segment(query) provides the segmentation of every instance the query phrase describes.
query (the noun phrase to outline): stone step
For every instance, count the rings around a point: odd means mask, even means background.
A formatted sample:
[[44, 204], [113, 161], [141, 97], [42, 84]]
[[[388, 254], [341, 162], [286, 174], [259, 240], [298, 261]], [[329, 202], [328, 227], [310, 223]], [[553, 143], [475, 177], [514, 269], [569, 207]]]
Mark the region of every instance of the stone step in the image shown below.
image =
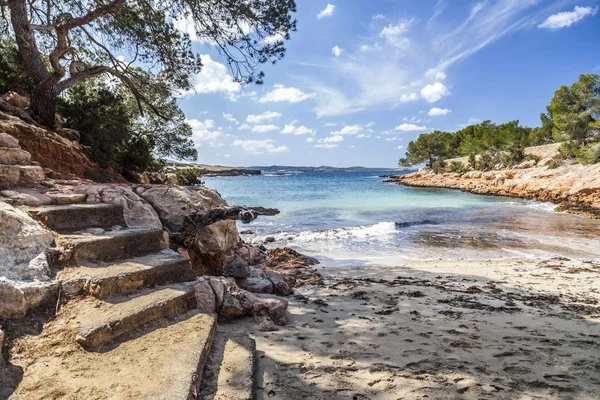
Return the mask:
[[81, 302], [82, 308], [76, 315], [78, 330], [76, 341], [85, 348], [92, 350], [97, 350], [99, 346], [159, 318], [172, 318], [196, 307], [196, 303], [193, 286], [184, 284], [175, 284], [155, 289], [141, 290], [137, 296], [117, 296], [104, 300], [89, 298], [86, 302]]
[[72, 204], [70, 205], [52, 205], [25, 209], [31, 216], [44, 224], [54, 231], [63, 232], [73, 231], [95, 227], [107, 229], [115, 225], [125, 225], [122, 208], [118, 206], [110, 204]]
[[84, 203], [86, 199], [86, 194], [71, 193], [51, 192], [46, 192], [45, 195], [52, 199], [53, 203], [60, 205], [77, 204]]
[[41, 182], [45, 180], [45, 174], [43, 168], [39, 166], [35, 166], [31, 165], [32, 166], [19, 166], [20, 172], [20, 178], [19, 183], [28, 185], [32, 184], [36, 184]]
[[124, 259], [159, 251], [164, 249], [168, 246], [163, 240], [163, 231], [160, 229], [144, 228], [125, 228], [125, 229], [113, 231], [107, 231], [97, 234], [78, 234], [80, 233], [60, 235], [57, 241], [62, 246], [66, 248], [71, 252], [71, 256], [67, 261], [73, 262], [77, 264], [86, 261], [106, 261], [120, 259]]
[[200, 393], [200, 398], [204, 400], [252, 400], [254, 389], [255, 361], [256, 342], [245, 333], [217, 333], [207, 360], [203, 375]]
[[175, 253], [164, 251], [166, 252], [155, 253], [133, 258], [114, 264], [87, 264], [62, 270], [58, 274], [57, 278], [62, 284], [63, 291], [71, 296], [82, 293], [89, 294], [98, 297], [104, 297], [117, 294], [131, 293], [139, 288], [178, 282], [193, 281], [196, 277], [187, 258]]
[[[99, 353], [78, 350], [75, 346], [68, 346], [69, 351], [64, 351], [64, 342], [57, 346], [57, 331], [46, 333], [53, 348], [23, 364], [22, 382], [10, 397], [15, 400], [64, 398], [69, 399], [128, 399], [183, 400], [196, 399], [207, 355], [210, 350], [217, 325], [216, 316], [191, 310], [171, 320], [159, 319], [123, 336], [111, 346], [105, 344]], [[64, 328], [63, 321], [60, 317], [44, 327], [45, 332], [57, 325]]]
[[7, 165], [30, 165], [31, 161], [31, 155], [30, 153], [19, 148], [5, 147], [0, 147], [0, 164]]
[[18, 139], [17, 139], [10, 135], [4, 132], [0, 132], [0, 147], [3, 148], [20, 148]]

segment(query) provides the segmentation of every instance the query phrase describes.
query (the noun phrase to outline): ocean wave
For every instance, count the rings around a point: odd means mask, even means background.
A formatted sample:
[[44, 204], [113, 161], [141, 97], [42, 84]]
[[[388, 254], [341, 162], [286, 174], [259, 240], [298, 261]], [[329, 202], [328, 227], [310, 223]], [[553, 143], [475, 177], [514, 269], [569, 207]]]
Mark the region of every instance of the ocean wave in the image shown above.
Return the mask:
[[372, 225], [368, 225], [353, 227], [348, 227], [322, 230], [284, 233], [274, 235], [276, 241], [282, 241], [291, 240], [300, 243], [305, 243], [319, 241], [357, 239], [361, 239], [386, 236], [393, 235], [396, 231], [395, 222], [381, 222]]

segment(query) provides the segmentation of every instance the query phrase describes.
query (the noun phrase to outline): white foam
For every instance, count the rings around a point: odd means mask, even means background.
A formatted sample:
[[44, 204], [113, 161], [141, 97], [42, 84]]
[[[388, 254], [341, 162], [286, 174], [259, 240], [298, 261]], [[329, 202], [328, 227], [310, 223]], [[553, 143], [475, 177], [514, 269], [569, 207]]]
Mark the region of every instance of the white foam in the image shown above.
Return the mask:
[[275, 235], [276, 240], [290, 240], [292, 237], [294, 242], [305, 243], [319, 241], [338, 240], [359, 239], [372, 238], [376, 237], [379, 238], [388, 236], [396, 233], [395, 222], [381, 222], [376, 224], [370, 225], [332, 229], [326, 230], [285, 233]]

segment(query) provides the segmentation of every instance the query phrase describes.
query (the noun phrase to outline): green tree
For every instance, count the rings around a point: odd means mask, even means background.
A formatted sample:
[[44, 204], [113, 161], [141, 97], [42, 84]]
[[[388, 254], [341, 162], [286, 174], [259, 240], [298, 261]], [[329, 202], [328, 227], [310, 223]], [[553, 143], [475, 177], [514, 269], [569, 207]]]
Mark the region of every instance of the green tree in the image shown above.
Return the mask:
[[25, 93], [29, 93], [32, 88], [29, 78], [25, 72], [23, 66], [23, 62], [13, 40], [5, 39], [7, 40], [0, 40], [0, 94], [3, 94], [9, 91], [14, 91], [21, 94]]
[[547, 124], [552, 126], [552, 134], [555, 141], [561, 141], [572, 140], [579, 143], [584, 143], [598, 139], [600, 127], [600, 76], [596, 74], [589, 74], [587, 75], [581, 74], [578, 81], [569, 87], [563, 86], [556, 91], [548, 108]]
[[420, 135], [415, 141], [411, 141], [407, 147], [406, 157], [399, 160], [399, 165], [404, 166], [410, 166], [422, 163], [427, 162], [429, 166], [433, 165], [435, 160], [449, 155], [449, 153], [453, 147], [453, 138], [451, 133], [438, 131], [435, 131], [430, 133]]
[[[281, 59], [285, 53], [284, 41], [297, 26], [291, 15], [296, 9], [295, 0], [246, 0], [242, 1], [222, 0], [60, 0], [56, 2], [48, 0], [0, 0], [0, 39], [6, 39], [9, 35], [14, 38], [24, 65], [24, 70], [31, 82], [31, 109], [41, 123], [53, 127], [58, 96], [66, 90], [84, 81], [107, 74], [121, 81], [135, 97], [142, 113], [142, 102], [156, 113], [161, 113], [151, 102], [145, 86], [148, 81], [139, 76], [132, 64], [124, 62], [114, 54], [124, 53], [132, 55], [135, 64], [147, 66], [150, 71], [161, 74], [161, 80], [173, 91], [190, 89], [192, 77], [201, 70], [202, 64], [199, 55], [193, 51], [189, 35], [176, 29], [174, 21], [185, 21], [194, 28], [196, 36], [201, 40], [212, 44], [224, 57], [235, 79], [242, 83], [261, 82], [264, 75], [259, 65]], [[282, 40], [264, 40], [273, 36]]]

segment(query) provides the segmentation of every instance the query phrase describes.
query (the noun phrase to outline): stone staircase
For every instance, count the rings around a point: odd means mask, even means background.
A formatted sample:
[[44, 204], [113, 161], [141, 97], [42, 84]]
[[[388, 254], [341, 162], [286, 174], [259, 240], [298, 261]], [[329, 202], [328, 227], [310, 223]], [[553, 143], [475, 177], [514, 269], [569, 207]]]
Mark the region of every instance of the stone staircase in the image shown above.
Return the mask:
[[40, 166], [32, 165], [31, 154], [21, 149], [18, 140], [12, 136], [4, 132], [0, 132], [0, 185], [7, 186], [12, 186], [21, 185], [26, 186], [36, 184], [42, 182], [45, 178], [44, 171]]
[[[112, 358], [122, 359], [121, 353], [129, 348], [144, 349], [137, 357], [136, 363], [143, 366], [147, 377], [158, 376], [168, 384], [150, 385], [142, 379], [134, 379], [123, 371], [132, 366], [116, 365], [114, 374], [108, 371], [111, 387], [133, 387], [132, 392], [123, 397], [158, 399], [215, 399], [244, 400], [253, 398], [255, 343], [247, 334], [229, 336], [217, 333], [218, 324], [215, 315], [199, 313], [193, 284], [196, 278], [187, 259], [168, 249], [162, 229], [126, 227], [121, 207], [107, 204], [66, 204], [25, 208], [28, 213], [56, 233], [56, 242], [66, 249], [59, 261], [61, 267], [57, 274], [63, 293], [70, 299], [55, 320], [54, 326], [63, 324], [74, 333], [74, 339], [84, 350], [97, 354], [96, 362], [111, 365]], [[70, 382], [70, 376], [78, 374], [76, 367], [73, 371], [62, 367], [51, 370], [50, 366], [44, 370], [50, 382]], [[60, 387], [61, 392], [78, 393], [79, 388]], [[69, 365], [70, 354], [65, 354], [60, 365]], [[97, 389], [98, 398], [104, 398], [100, 385]], [[159, 360], [152, 358], [152, 354], [163, 354]], [[113, 393], [106, 398], [122, 398]], [[88, 384], [96, 385], [92, 379]], [[202, 385], [202, 375], [206, 377]]]

